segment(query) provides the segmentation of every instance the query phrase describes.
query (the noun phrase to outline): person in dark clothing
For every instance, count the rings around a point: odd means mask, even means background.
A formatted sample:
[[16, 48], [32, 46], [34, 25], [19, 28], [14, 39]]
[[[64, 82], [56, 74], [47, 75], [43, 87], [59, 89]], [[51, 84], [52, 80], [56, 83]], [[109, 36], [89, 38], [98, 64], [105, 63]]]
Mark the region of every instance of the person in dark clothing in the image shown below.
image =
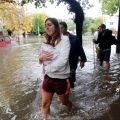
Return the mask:
[[7, 31], [9, 36], [13, 35], [12, 34], [12, 32], [9, 28]]
[[61, 22], [59, 23], [60, 25], [60, 30], [63, 35], [65, 35], [69, 36], [69, 38], [71, 46], [69, 58], [70, 68], [70, 79], [69, 77], [70, 81], [70, 84], [71, 88], [74, 88], [74, 83], [76, 80], [76, 71], [79, 58], [80, 56], [80, 67], [83, 68], [85, 64], [86, 60], [87, 61], [85, 53], [82, 46], [81, 46], [79, 38], [75, 35], [72, 34], [67, 31], [67, 26], [66, 22]]
[[112, 35], [112, 31], [108, 29], [107, 30], [105, 24], [101, 24], [100, 27], [101, 30], [100, 30], [97, 41], [93, 41], [94, 43], [99, 44], [100, 52], [100, 66], [104, 65], [103, 64], [103, 61], [107, 62], [106, 63], [106, 70], [109, 70], [110, 66], [110, 62], [109, 64], [110, 59], [111, 49], [111, 45], [116, 44], [117, 44], [117, 41], [115, 37], [113, 36]]

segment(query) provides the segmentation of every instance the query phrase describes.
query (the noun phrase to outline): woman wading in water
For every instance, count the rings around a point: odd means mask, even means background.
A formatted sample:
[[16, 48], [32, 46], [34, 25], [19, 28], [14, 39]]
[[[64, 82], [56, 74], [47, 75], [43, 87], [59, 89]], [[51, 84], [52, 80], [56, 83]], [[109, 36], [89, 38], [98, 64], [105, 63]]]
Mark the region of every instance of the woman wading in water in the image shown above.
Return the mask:
[[[66, 105], [70, 111], [71, 108], [72, 106], [71, 100], [70, 102], [69, 98], [70, 84], [68, 79], [70, 76], [69, 58], [70, 46], [69, 38], [60, 34], [59, 24], [56, 18], [47, 18], [45, 22], [46, 34], [46, 42], [42, 44], [40, 52], [40, 56], [39, 60], [42, 65], [43, 63], [44, 77], [44, 78], [42, 86], [42, 104], [41, 111], [46, 119], [47, 116], [50, 112], [50, 107], [54, 93], [56, 93], [58, 96], [63, 105]], [[48, 47], [43, 47], [47, 45], [51, 46], [50, 48]]]

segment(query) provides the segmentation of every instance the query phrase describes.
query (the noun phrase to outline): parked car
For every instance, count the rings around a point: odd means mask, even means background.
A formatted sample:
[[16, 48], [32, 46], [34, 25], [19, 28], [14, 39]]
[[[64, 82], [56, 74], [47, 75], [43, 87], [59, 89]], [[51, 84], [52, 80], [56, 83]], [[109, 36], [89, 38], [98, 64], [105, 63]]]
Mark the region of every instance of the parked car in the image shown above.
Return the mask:
[[3, 47], [9, 45], [7, 44], [11, 44], [11, 38], [7, 35], [0, 35], [0, 47]]

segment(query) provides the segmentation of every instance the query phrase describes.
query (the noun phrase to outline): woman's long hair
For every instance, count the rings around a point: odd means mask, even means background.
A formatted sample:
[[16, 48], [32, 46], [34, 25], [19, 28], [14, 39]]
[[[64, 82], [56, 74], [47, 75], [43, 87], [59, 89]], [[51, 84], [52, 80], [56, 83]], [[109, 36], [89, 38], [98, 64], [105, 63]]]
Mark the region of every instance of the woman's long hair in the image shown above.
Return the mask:
[[53, 36], [50, 36], [46, 33], [45, 35], [47, 42], [45, 43], [50, 44], [53, 46], [55, 46], [61, 39], [60, 31], [59, 24], [56, 18], [48, 18], [45, 20], [45, 24], [48, 20], [50, 21], [54, 24], [55, 28], [55, 34], [54, 32]]

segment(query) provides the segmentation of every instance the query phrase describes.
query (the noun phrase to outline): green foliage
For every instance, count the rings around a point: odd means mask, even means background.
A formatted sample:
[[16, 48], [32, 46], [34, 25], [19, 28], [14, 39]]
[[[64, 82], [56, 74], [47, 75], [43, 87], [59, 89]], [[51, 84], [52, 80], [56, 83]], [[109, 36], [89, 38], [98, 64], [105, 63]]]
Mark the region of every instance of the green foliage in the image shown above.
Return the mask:
[[43, 13], [44, 14], [40, 13], [38, 14], [34, 14], [33, 17], [33, 23], [32, 32], [38, 32], [38, 28], [40, 32], [44, 32], [45, 30], [44, 23], [47, 17], [47, 15]]
[[94, 33], [94, 32], [98, 26], [102, 23], [103, 23], [103, 18], [101, 17], [95, 18], [93, 19], [89, 17], [86, 17], [84, 21], [83, 28], [83, 33], [87, 32], [91, 32]]
[[119, 7], [119, 0], [102, 0], [102, 9], [103, 13], [110, 15], [112, 15], [117, 12], [117, 11]]
[[85, 17], [83, 24], [83, 33], [84, 33], [88, 32], [88, 28], [93, 21], [93, 19], [89, 17]]
[[99, 17], [95, 18], [88, 28], [88, 31], [91, 31], [93, 34], [94, 32], [100, 25], [101, 24], [103, 23], [103, 17]]
[[70, 31], [74, 31], [76, 28], [76, 26], [74, 22], [72, 21], [74, 20], [68, 20], [67, 22], [68, 28]]

